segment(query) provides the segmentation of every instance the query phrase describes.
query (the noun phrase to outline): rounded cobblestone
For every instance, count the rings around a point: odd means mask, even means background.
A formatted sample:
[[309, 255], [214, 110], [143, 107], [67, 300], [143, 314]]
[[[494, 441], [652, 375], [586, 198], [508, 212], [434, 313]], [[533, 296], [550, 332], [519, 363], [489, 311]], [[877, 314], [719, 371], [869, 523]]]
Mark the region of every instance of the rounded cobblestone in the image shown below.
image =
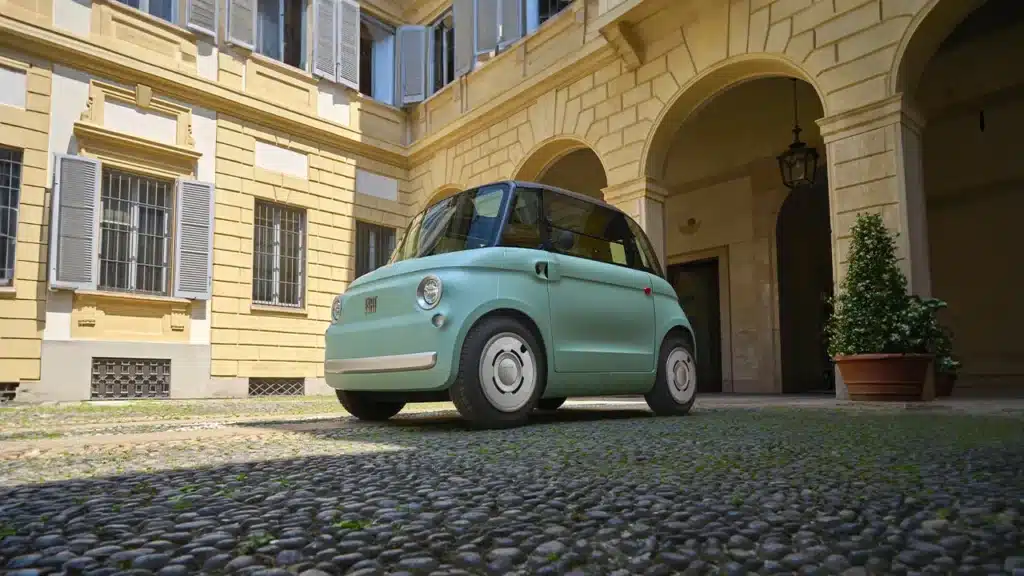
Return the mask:
[[1020, 418], [786, 410], [698, 410], [685, 418], [655, 418], [632, 413], [567, 410], [515, 431], [471, 432], [450, 415], [402, 417], [385, 425], [359, 424], [181, 442], [83, 448], [0, 463], [0, 555], [0, 568], [12, 574], [184, 574], [196, 572], [238, 574], [405, 574], [420, 575], [493, 574], [844, 574], [1019, 574], [1024, 568], [1024, 424]]

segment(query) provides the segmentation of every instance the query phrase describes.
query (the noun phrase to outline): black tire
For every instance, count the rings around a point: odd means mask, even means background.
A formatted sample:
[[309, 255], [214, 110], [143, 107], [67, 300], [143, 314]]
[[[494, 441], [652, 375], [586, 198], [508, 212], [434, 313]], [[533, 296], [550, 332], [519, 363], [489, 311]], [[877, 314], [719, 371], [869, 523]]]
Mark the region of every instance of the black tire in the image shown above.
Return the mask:
[[538, 400], [537, 407], [538, 410], [547, 411], [553, 411], [557, 410], [566, 402], [567, 398], [542, 398]]
[[[517, 319], [504, 316], [493, 316], [483, 320], [471, 329], [466, 338], [460, 354], [458, 374], [450, 390], [451, 399], [462, 417], [474, 428], [483, 429], [511, 428], [525, 424], [543, 389], [546, 378], [546, 361], [543, 350], [529, 329]], [[497, 383], [498, 372], [495, 372], [495, 381], [481, 382], [481, 363], [488, 348], [495, 349], [503, 337], [512, 335], [528, 348], [513, 351], [521, 356], [523, 364], [516, 374], [522, 376], [522, 385], [526, 385], [526, 360], [532, 358], [534, 380], [532, 391], [519, 388], [509, 393], [509, 403], [513, 404], [512, 400], [521, 403], [521, 407], [504, 411], [497, 408], [487, 395], [505, 395]], [[485, 393], [484, 386], [490, 387]]]
[[[693, 346], [687, 338], [679, 334], [669, 334], [663, 341], [659, 355], [657, 376], [654, 386], [645, 396], [645, 400], [652, 411], [659, 416], [675, 416], [687, 414], [693, 406], [696, 396], [696, 370], [693, 350]], [[683, 392], [676, 388], [678, 396], [673, 394], [675, 376], [670, 377], [667, 367], [670, 359], [677, 350], [681, 350], [689, 360], [689, 367], [684, 369], [689, 370], [688, 386], [682, 388]], [[677, 360], [680, 355], [676, 354]]]
[[337, 397], [344, 409], [359, 420], [380, 422], [387, 420], [399, 413], [404, 408], [405, 402], [380, 402], [369, 399], [364, 393], [351, 391], [336, 390]]

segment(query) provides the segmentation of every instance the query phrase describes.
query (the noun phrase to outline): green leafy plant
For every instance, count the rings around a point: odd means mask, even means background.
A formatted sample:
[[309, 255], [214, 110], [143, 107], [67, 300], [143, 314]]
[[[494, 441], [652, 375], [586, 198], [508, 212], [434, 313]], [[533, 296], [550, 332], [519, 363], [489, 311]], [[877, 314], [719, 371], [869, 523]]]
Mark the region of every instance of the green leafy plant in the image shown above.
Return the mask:
[[948, 360], [952, 361], [950, 335], [938, 321], [937, 312], [946, 306], [946, 302], [932, 298], [921, 298], [907, 293], [907, 281], [897, 262], [895, 235], [886, 228], [880, 215], [875, 213], [863, 213], [858, 215], [852, 230], [852, 240], [847, 272], [837, 296], [832, 303], [832, 312], [826, 327], [830, 356], [880, 353], [897, 354], [935, 354], [940, 366]]

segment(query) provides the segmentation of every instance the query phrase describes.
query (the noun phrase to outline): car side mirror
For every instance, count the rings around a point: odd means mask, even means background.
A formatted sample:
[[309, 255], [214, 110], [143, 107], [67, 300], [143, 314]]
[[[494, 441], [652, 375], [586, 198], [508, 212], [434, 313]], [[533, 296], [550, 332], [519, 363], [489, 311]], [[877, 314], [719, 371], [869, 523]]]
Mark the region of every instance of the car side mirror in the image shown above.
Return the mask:
[[575, 237], [573, 233], [567, 230], [558, 230], [553, 236], [553, 243], [556, 249], [563, 252], [571, 251], [575, 243]]

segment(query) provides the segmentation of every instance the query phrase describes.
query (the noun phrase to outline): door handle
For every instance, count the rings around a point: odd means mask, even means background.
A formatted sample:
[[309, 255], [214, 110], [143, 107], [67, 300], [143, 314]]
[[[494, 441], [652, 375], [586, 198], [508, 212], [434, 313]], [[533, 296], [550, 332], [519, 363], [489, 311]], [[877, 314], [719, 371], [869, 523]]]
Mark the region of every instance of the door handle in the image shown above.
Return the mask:
[[548, 263], [544, 261], [537, 261], [534, 266], [535, 274], [539, 277], [543, 279], [548, 280]]

